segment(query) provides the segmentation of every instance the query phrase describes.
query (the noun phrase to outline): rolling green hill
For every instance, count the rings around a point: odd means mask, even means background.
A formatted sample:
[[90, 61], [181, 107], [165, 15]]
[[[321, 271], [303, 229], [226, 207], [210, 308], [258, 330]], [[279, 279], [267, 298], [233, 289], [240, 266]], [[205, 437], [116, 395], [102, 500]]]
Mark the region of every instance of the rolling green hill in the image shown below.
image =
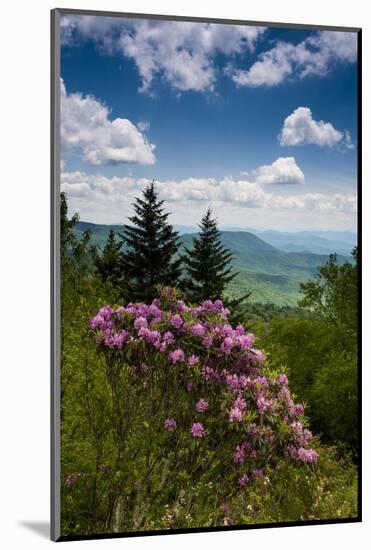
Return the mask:
[[[234, 256], [233, 267], [240, 274], [229, 284], [226, 294], [231, 297], [236, 298], [252, 290], [251, 302], [272, 303], [281, 306], [286, 305], [295, 306], [300, 297], [299, 284], [316, 274], [317, 267], [325, 263], [327, 259], [327, 255], [304, 252], [286, 252], [278, 249], [257, 236], [246, 231], [222, 231], [221, 236], [224, 246], [232, 251]], [[91, 232], [92, 242], [100, 247], [104, 246], [110, 229], [119, 232], [123, 226], [117, 225], [101, 225], [85, 222], [78, 222], [75, 231], [79, 237], [86, 229]], [[182, 245], [191, 246], [194, 234], [184, 234], [179, 237]], [[350, 258], [339, 256], [339, 261], [343, 262]]]

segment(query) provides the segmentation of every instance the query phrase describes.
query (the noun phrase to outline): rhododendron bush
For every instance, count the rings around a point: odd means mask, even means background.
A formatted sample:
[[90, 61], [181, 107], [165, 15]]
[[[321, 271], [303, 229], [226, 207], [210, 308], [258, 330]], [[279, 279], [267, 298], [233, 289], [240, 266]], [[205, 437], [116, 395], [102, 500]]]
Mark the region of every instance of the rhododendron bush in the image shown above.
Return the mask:
[[[312, 433], [305, 427], [304, 406], [294, 402], [285, 373], [270, 370], [263, 352], [255, 347], [254, 336], [241, 325], [233, 326], [229, 323], [229, 311], [220, 300], [204, 302], [195, 306], [187, 306], [172, 289], [163, 288], [159, 297], [150, 304], [104, 305], [89, 322], [91, 334], [104, 358], [105, 372], [110, 387], [112, 408], [110, 417], [117, 451], [116, 469], [120, 474], [113, 477], [110, 486], [114, 507], [111, 527], [115, 530], [139, 529], [152, 513], [154, 506], [167, 506], [180, 501], [184, 509], [191, 513], [195, 485], [201, 482], [211, 490], [203, 495], [205, 502], [213, 498], [214, 506], [228, 510], [228, 499], [250, 490], [270, 472], [278, 471], [283, 463], [310, 468], [317, 460], [317, 453], [311, 446]], [[233, 521], [225, 512], [226, 521]]]

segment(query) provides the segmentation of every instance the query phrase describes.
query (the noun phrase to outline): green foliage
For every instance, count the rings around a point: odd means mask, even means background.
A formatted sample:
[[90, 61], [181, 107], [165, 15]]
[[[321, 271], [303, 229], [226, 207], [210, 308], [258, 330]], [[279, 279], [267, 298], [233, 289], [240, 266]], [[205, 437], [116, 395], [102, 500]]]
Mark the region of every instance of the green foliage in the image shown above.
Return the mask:
[[232, 253], [223, 246], [220, 237], [220, 233], [217, 226], [217, 221], [212, 218], [212, 210], [209, 208], [203, 217], [200, 224], [200, 232], [198, 236], [193, 238], [192, 249], [185, 247], [182, 259], [185, 269], [186, 274], [183, 283], [187, 299], [192, 303], [201, 302], [207, 299], [215, 300], [223, 296], [225, 286], [234, 279], [237, 273], [233, 272], [230, 266], [232, 258]]
[[121, 284], [121, 295], [131, 301], [142, 301], [147, 302], [153, 299], [157, 294], [156, 285], [175, 285], [180, 275], [180, 258], [173, 259], [178, 249], [178, 235], [167, 221], [169, 214], [164, 212], [163, 201], [158, 199], [158, 194], [155, 189], [155, 185], [153, 181], [143, 192], [143, 198], [137, 198], [133, 206], [136, 214], [128, 219], [133, 225], [124, 225], [122, 236], [124, 247], [121, 258], [121, 263], [123, 276]]
[[232, 510], [236, 516], [236, 523], [270, 523], [307, 520], [349, 518], [357, 516], [357, 470], [348, 457], [338, 459], [336, 448], [326, 447], [321, 447], [319, 453], [319, 460], [315, 468], [301, 469], [282, 463], [279, 472], [273, 472], [266, 478], [262, 480], [258, 488], [249, 493], [241, 502], [235, 504]]
[[357, 254], [357, 247], [352, 252], [354, 263], [349, 262], [339, 265], [335, 254], [330, 256], [326, 264], [318, 268], [318, 272], [315, 279], [301, 284], [301, 291], [304, 295], [300, 303], [301, 306], [310, 308], [329, 323], [335, 326], [339, 335], [341, 336], [344, 349], [349, 350], [355, 349], [357, 344], [358, 293], [357, 288], [358, 277]]
[[357, 427], [357, 359], [344, 352], [333, 352], [328, 355], [326, 363], [315, 378], [312, 391], [312, 415], [315, 421], [318, 431], [322, 431], [327, 440], [341, 442], [352, 449], [357, 449], [357, 442], [358, 438]]
[[101, 278], [103, 282], [110, 280], [113, 286], [119, 286], [122, 276], [122, 271], [120, 263], [121, 255], [121, 249], [122, 243], [116, 239], [114, 231], [110, 230], [107, 240], [102, 252], [95, 246], [92, 247], [92, 253], [94, 266], [98, 274]]
[[[66, 196], [61, 194], [61, 205], [61, 516], [62, 535], [81, 535], [111, 532], [119, 528], [117, 509], [128, 512], [124, 528], [140, 530], [203, 527], [227, 524], [250, 524], [313, 519], [349, 518], [357, 516], [357, 470], [345, 451], [356, 448], [357, 374], [356, 322], [357, 312], [356, 292], [357, 274], [355, 263], [343, 266], [338, 262], [321, 271], [313, 286], [304, 287], [307, 313], [301, 308], [285, 307], [287, 303], [296, 304], [285, 298], [298, 295], [298, 283], [315, 272], [314, 266], [323, 263], [323, 256], [311, 259], [268, 251], [237, 256], [233, 267], [241, 273], [227, 284], [226, 293], [230, 298], [252, 288], [254, 301], [263, 295], [270, 301], [282, 305], [251, 303], [244, 304], [244, 322], [258, 334], [258, 346], [267, 350], [271, 372], [286, 370], [290, 380], [290, 387], [299, 399], [307, 402], [306, 412], [314, 431], [320, 439], [316, 447], [319, 455], [318, 465], [303, 468], [288, 466], [284, 460], [278, 469], [269, 471], [265, 477], [247, 486], [244, 494], [231, 494], [225, 463], [232, 458], [221, 455], [219, 461], [200, 451], [201, 440], [184, 448], [184, 459], [199, 460], [199, 473], [191, 477], [187, 468], [178, 468], [175, 463], [176, 450], [156, 423], [156, 412], [148, 409], [149, 402], [156, 406], [161, 388], [153, 387], [152, 401], [145, 398], [148, 387], [142, 387], [143, 399], [135, 420], [127, 416], [131, 397], [130, 389], [124, 394], [112, 386], [107, 375], [107, 365], [88, 334], [87, 325], [89, 318], [105, 303], [121, 303], [121, 289], [108, 277], [100, 277], [94, 269], [91, 232], [77, 232], [78, 216], [68, 217]], [[161, 202], [154, 198], [159, 214], [158, 225], [152, 219], [152, 227], [158, 226], [172, 248], [176, 235], [167, 224]], [[146, 242], [143, 236], [151, 227], [138, 224], [133, 219], [145, 220], [138, 215], [132, 218], [133, 240], [137, 231], [144, 248], [131, 249], [139, 251], [138, 271], [145, 258]], [[123, 451], [122, 439], [125, 435], [125, 423], [130, 423], [130, 453]], [[135, 290], [141, 290], [139, 277], [128, 278]], [[155, 457], [154, 448], [163, 445], [163, 454]], [[146, 213], [146, 198], [136, 205]], [[173, 388], [175, 401], [184, 387]], [[231, 511], [221, 511], [220, 502], [225, 502]], [[222, 244], [234, 251], [221, 234]], [[173, 267], [176, 273], [179, 266], [171, 262], [168, 275]], [[295, 283], [286, 289], [287, 276]], [[161, 238], [156, 246], [164, 246]], [[242, 236], [238, 246], [243, 246]]]
[[[288, 253], [273, 247], [258, 237], [246, 231], [220, 231], [220, 237], [223, 247], [231, 251], [233, 255], [231, 262], [232, 270], [238, 273], [235, 278], [226, 285], [224, 293], [229, 300], [239, 300], [241, 296], [251, 292], [251, 298], [255, 303], [268, 304], [272, 303], [281, 307], [296, 307], [300, 296], [300, 283], [315, 275], [318, 266], [326, 262], [327, 256], [318, 254], [306, 253]], [[121, 232], [123, 226], [115, 225], [101, 225], [79, 221], [74, 228], [74, 233], [79, 239], [87, 229], [91, 234], [91, 242], [102, 250], [111, 229], [116, 233]], [[179, 250], [181, 254], [183, 247], [191, 248], [195, 234], [184, 234], [179, 237]], [[337, 256], [337, 260], [340, 265], [349, 259], [345, 256]]]
[[308, 308], [311, 313], [308, 318], [275, 318], [269, 323], [257, 323], [255, 330], [260, 337], [260, 344], [269, 352], [271, 361], [276, 365], [283, 365], [287, 366], [291, 387], [300, 399], [307, 403], [307, 411], [313, 428], [325, 442], [337, 443], [353, 451], [357, 456], [357, 307], [357, 254], [354, 250], [354, 263], [349, 262], [339, 265], [336, 260], [336, 256], [331, 256], [326, 264], [320, 267], [315, 278], [302, 285], [303, 298], [300, 306]]

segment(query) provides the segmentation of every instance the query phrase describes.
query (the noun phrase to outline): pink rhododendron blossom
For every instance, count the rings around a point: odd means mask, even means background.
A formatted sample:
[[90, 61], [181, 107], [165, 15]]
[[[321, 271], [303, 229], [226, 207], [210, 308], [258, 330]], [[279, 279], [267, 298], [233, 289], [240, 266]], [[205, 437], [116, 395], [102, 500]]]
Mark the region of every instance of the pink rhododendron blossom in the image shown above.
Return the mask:
[[178, 329], [182, 326], [184, 321], [183, 320], [181, 316], [177, 314], [174, 315], [170, 317], [170, 324], [174, 327]]
[[229, 421], [232, 422], [241, 422], [243, 418], [243, 412], [238, 408], [233, 408], [230, 410], [229, 417]]
[[208, 401], [206, 401], [206, 400], [202, 398], [197, 402], [195, 407], [197, 411], [201, 413], [207, 411], [209, 407]]
[[232, 407], [240, 409], [242, 412], [246, 410], [247, 406], [247, 404], [245, 400], [239, 397], [236, 399], [235, 400]]
[[119, 333], [115, 334], [111, 333], [106, 335], [104, 339], [104, 344], [109, 348], [121, 348], [123, 345], [128, 336], [128, 332], [124, 330]]
[[64, 482], [64, 485], [67, 487], [71, 487], [76, 484], [80, 476], [80, 474], [69, 474], [66, 478]]
[[176, 307], [177, 311], [181, 312], [188, 311], [188, 307], [187, 306], [183, 300], [177, 300]]
[[243, 446], [238, 445], [235, 449], [234, 453], [233, 454], [233, 458], [234, 462], [239, 463], [243, 463], [243, 462], [245, 459], [245, 451]]
[[202, 341], [202, 343], [206, 348], [210, 348], [212, 345], [213, 341], [211, 336], [205, 336]]
[[196, 336], [203, 336], [205, 332], [205, 329], [201, 323], [197, 323], [191, 326], [191, 333]]
[[282, 386], [287, 387], [288, 385], [288, 379], [286, 375], [286, 374], [282, 373], [284, 374], [280, 374], [277, 378], [277, 384], [281, 385]]
[[148, 309], [148, 313], [153, 316], [153, 317], [162, 319], [162, 312], [156, 304], [152, 303], [149, 307]]
[[169, 358], [173, 364], [174, 363], [181, 361], [184, 361], [185, 356], [183, 350], [179, 348], [177, 348], [177, 349], [169, 353]]
[[245, 486], [250, 480], [247, 474], [244, 474], [239, 478], [238, 482], [240, 486]]
[[[161, 289], [160, 297], [150, 304], [132, 303], [115, 307], [108, 305], [101, 307], [89, 322], [90, 333], [105, 356], [110, 381], [124, 370], [133, 405], [143, 414], [143, 388], [149, 388], [155, 380], [159, 410], [179, 410], [182, 426], [192, 426], [186, 437], [205, 438], [206, 432], [204, 425], [193, 421], [193, 414], [204, 414], [207, 410], [208, 436], [204, 443], [207, 452], [214, 452], [215, 445], [221, 445], [230, 459], [230, 467], [242, 488], [251, 479], [262, 477], [260, 465], [275, 468], [279, 459], [305, 464], [314, 464], [317, 460], [317, 451], [309, 446], [313, 435], [305, 426], [304, 405], [294, 402], [286, 374], [270, 375], [265, 366], [265, 354], [254, 347], [254, 336], [240, 324], [235, 327], [229, 321], [229, 312], [220, 300], [206, 300], [200, 305], [188, 306], [178, 298], [174, 289]], [[163, 420], [165, 431], [181, 430], [173, 417]], [[244, 439], [237, 447], [235, 438], [239, 433]], [[70, 487], [76, 482], [73, 477], [65, 484]], [[285, 431], [279, 432], [279, 426], [286, 424]], [[150, 362], [150, 368], [143, 362], [147, 357]], [[258, 419], [251, 423], [251, 414]]]
[[206, 432], [204, 427], [202, 423], [196, 422], [197, 423], [193, 423], [191, 429], [191, 433], [194, 438], [202, 438], [206, 436]]
[[198, 364], [199, 362], [199, 357], [193, 354], [188, 358], [187, 363], [189, 367], [192, 367]]
[[134, 328], [138, 330], [143, 327], [147, 328], [148, 326], [147, 318], [139, 316], [141, 317], [136, 318], [134, 322]]
[[229, 354], [234, 344], [233, 339], [230, 337], [226, 337], [223, 341], [221, 347], [222, 352], [226, 354]]
[[174, 334], [170, 331], [166, 331], [163, 335], [162, 338], [163, 342], [164, 342], [169, 345], [170, 344], [174, 344], [176, 341]]
[[227, 515], [231, 513], [231, 510], [227, 503], [223, 503], [220, 505], [220, 509], [222, 513]]
[[171, 432], [175, 430], [177, 426], [176, 420], [173, 418], [166, 418], [164, 422], [164, 426], [166, 430]]

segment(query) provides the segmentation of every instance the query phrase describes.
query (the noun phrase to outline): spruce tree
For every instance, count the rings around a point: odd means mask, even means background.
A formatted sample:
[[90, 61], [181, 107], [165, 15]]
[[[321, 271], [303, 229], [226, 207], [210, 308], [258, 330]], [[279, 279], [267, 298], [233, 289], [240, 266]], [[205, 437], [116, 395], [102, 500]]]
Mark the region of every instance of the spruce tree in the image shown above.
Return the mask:
[[122, 242], [116, 239], [114, 231], [111, 228], [106, 243], [101, 253], [100, 254], [95, 246], [92, 251], [94, 265], [97, 272], [103, 282], [110, 280], [114, 286], [119, 285], [122, 275], [120, 262], [121, 260], [121, 252]]
[[179, 257], [173, 259], [178, 250], [178, 234], [167, 221], [169, 214], [164, 211], [163, 201], [159, 200], [153, 180], [143, 192], [142, 198], [137, 198], [133, 205], [135, 213], [130, 219], [131, 225], [125, 225], [122, 236], [124, 248], [121, 258], [122, 274], [122, 280], [121, 287], [123, 296], [132, 301], [138, 301], [149, 302], [158, 295], [156, 285], [164, 285], [175, 286], [181, 273], [180, 265], [181, 261]]
[[215, 299], [221, 298], [226, 285], [238, 274], [231, 270], [230, 264], [233, 256], [231, 252], [223, 246], [218, 228], [216, 219], [212, 219], [212, 212], [209, 207], [199, 226], [201, 231], [198, 237], [193, 239], [193, 245], [192, 249], [185, 247], [185, 253], [182, 257], [186, 273], [185, 279], [183, 283], [185, 292], [189, 301], [196, 303], [206, 299], [216, 300]]

